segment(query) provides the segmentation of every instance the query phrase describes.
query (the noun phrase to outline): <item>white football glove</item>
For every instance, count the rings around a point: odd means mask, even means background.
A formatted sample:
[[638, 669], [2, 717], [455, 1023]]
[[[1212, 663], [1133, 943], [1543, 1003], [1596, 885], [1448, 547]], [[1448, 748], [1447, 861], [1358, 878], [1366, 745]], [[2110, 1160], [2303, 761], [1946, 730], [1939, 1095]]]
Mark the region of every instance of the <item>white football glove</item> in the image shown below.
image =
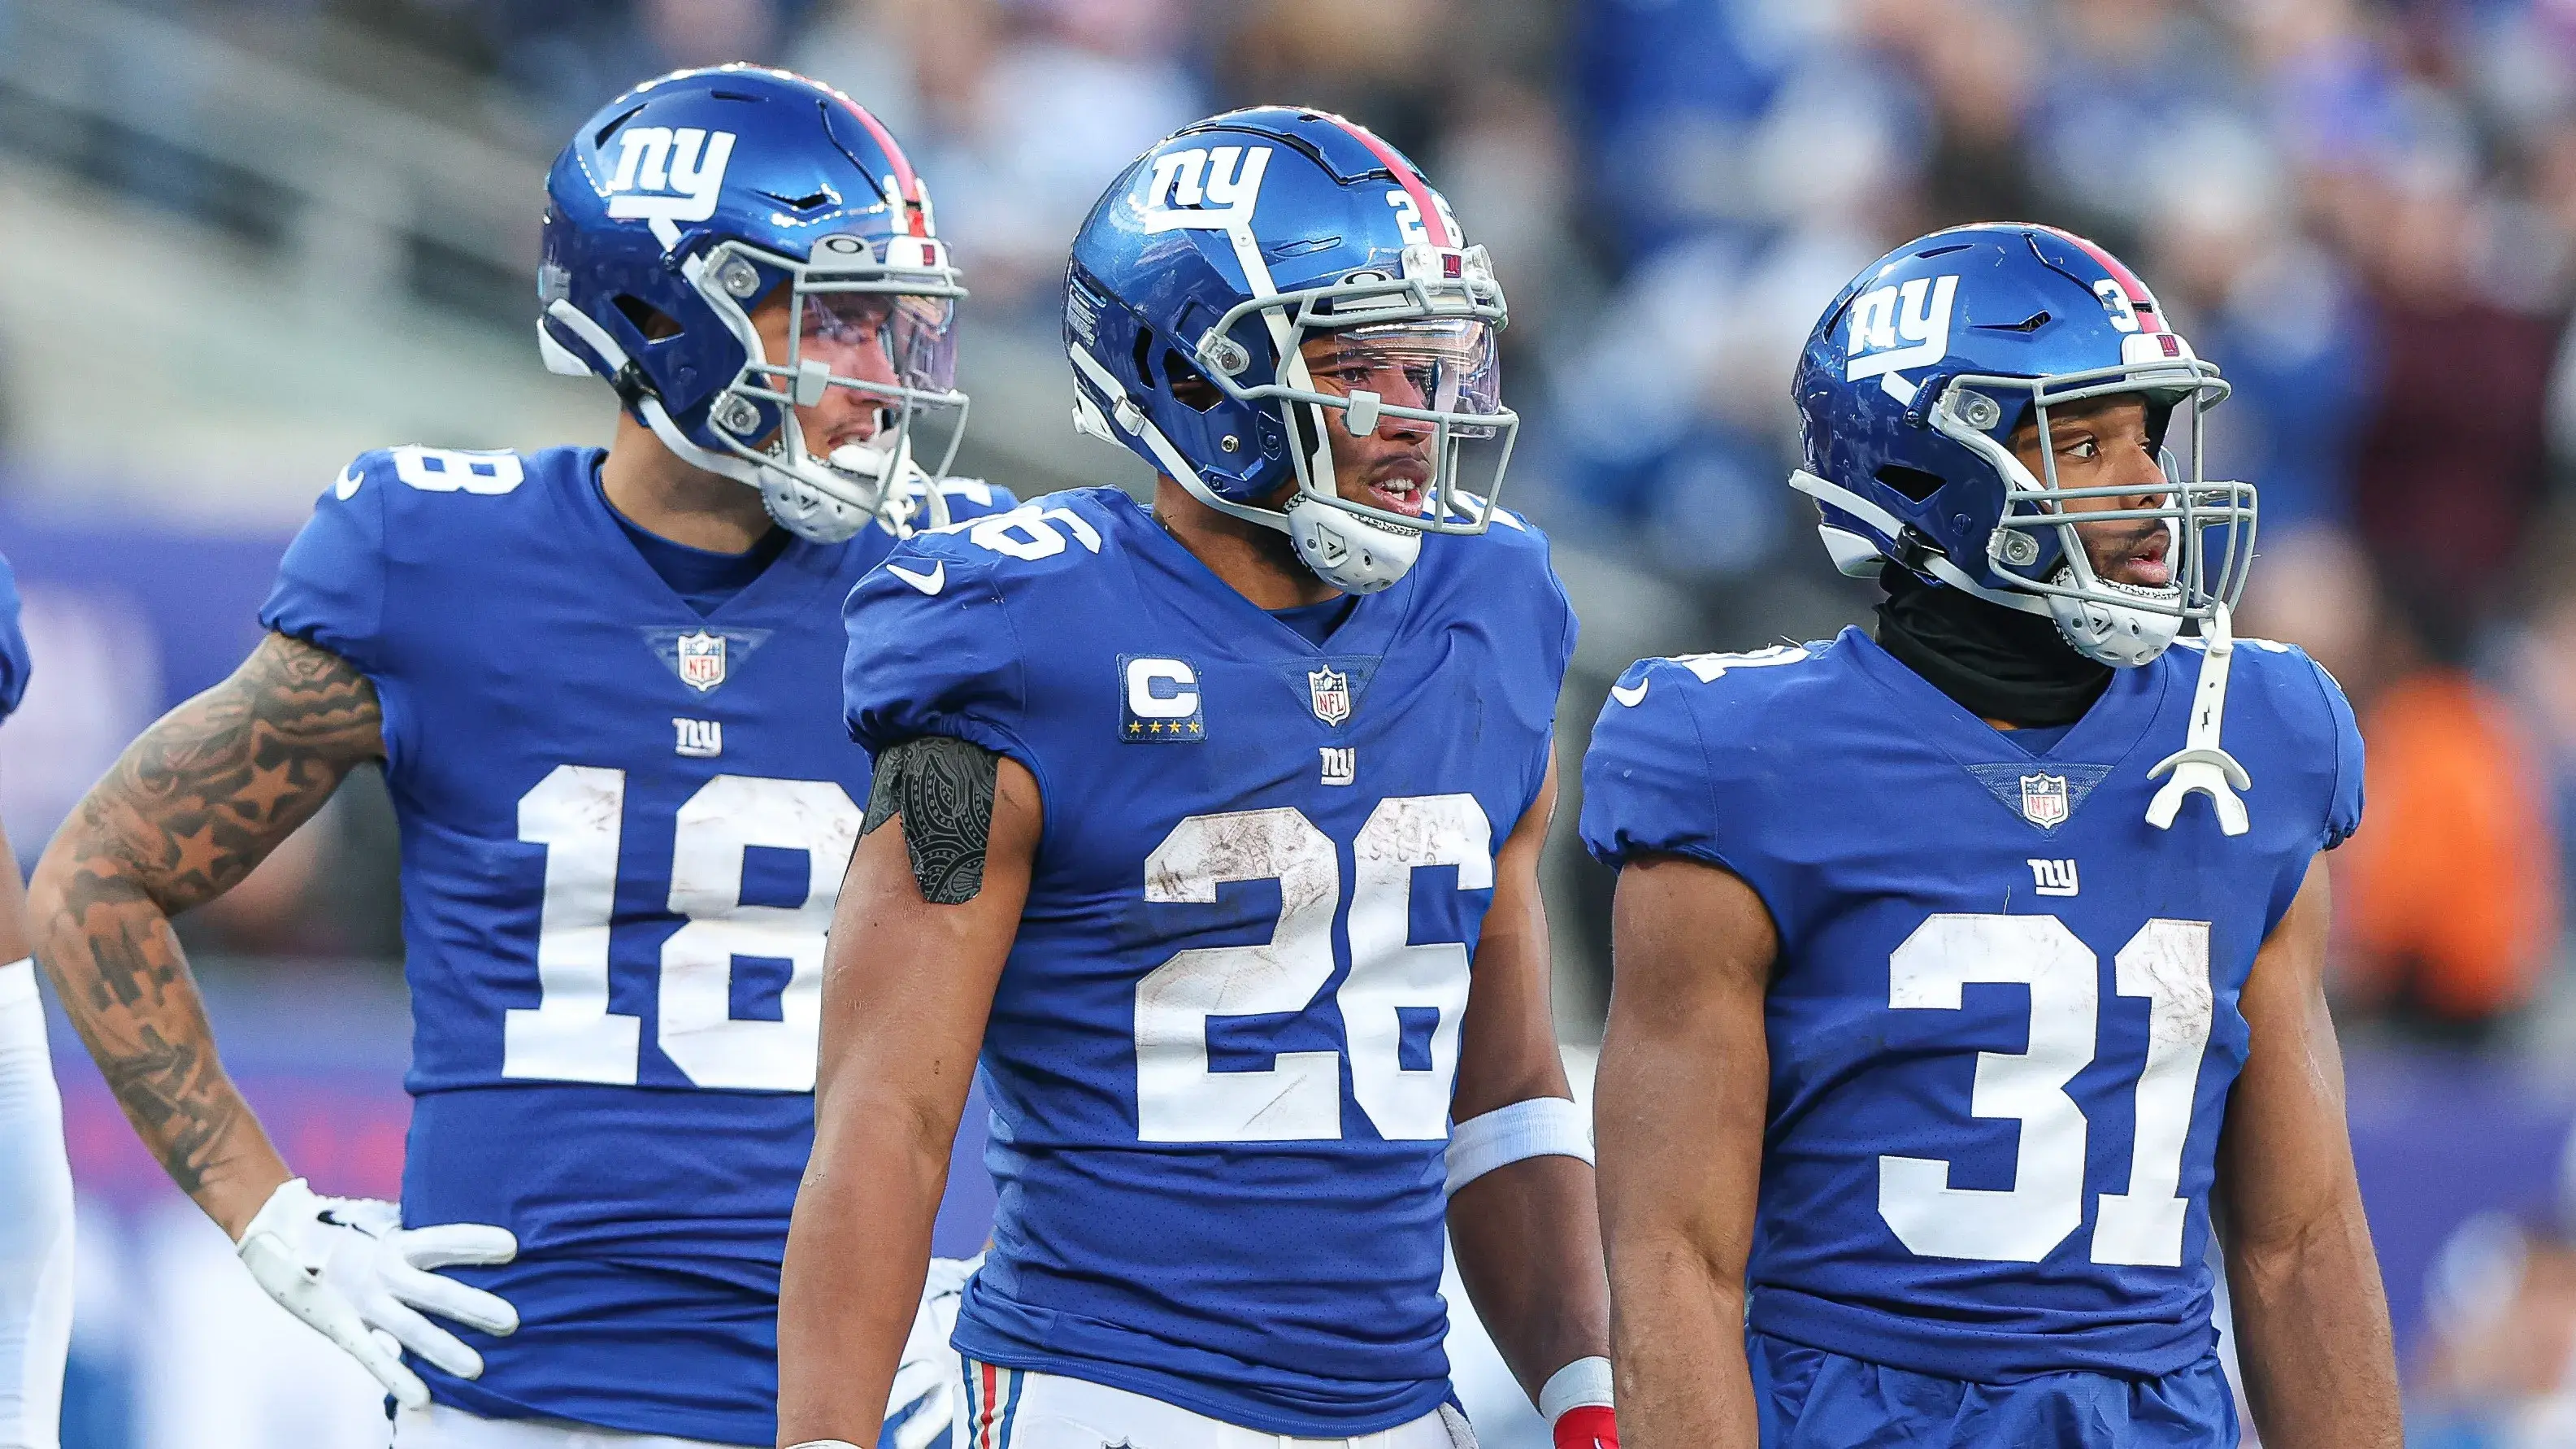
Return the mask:
[[892, 1429], [894, 1449], [921, 1449], [948, 1441], [956, 1410], [963, 1363], [950, 1342], [961, 1304], [964, 1286], [982, 1264], [983, 1254], [967, 1260], [931, 1258], [923, 1292], [890, 1392], [885, 1422]]
[[510, 1335], [519, 1325], [516, 1309], [496, 1295], [435, 1275], [431, 1270], [451, 1266], [507, 1263], [517, 1254], [514, 1234], [497, 1226], [462, 1223], [403, 1230], [397, 1205], [379, 1200], [317, 1196], [301, 1177], [281, 1184], [247, 1226], [236, 1251], [267, 1295], [358, 1360], [404, 1408], [427, 1406], [428, 1388], [400, 1359], [404, 1348], [455, 1377], [477, 1378], [484, 1367], [480, 1354], [415, 1310], [425, 1310], [489, 1334]]

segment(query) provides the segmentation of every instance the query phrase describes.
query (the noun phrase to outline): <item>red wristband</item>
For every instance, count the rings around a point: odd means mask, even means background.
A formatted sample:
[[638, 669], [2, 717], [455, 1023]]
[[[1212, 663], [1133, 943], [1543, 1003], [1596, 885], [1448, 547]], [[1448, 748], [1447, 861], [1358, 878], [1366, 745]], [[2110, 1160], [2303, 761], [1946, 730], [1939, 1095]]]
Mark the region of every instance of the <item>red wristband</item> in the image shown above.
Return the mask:
[[1618, 1449], [1619, 1441], [1613, 1408], [1603, 1405], [1584, 1405], [1569, 1409], [1554, 1421], [1553, 1434], [1555, 1449]]

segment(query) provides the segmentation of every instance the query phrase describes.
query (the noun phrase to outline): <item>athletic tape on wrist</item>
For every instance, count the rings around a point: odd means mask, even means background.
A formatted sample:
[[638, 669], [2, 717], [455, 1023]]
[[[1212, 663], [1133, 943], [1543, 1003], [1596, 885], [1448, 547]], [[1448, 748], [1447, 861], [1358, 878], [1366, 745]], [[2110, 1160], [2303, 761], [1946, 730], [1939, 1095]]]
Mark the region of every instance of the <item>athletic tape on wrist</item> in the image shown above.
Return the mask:
[[1582, 1109], [1569, 1099], [1545, 1097], [1523, 1100], [1458, 1124], [1453, 1128], [1446, 1152], [1447, 1177], [1445, 1191], [1452, 1194], [1478, 1177], [1510, 1163], [1538, 1156], [1557, 1155], [1577, 1158], [1589, 1165], [1594, 1159], [1589, 1121]]
[[1568, 1363], [1553, 1374], [1542, 1387], [1538, 1404], [1541, 1417], [1552, 1424], [1569, 1411], [1585, 1407], [1612, 1407], [1612, 1364], [1606, 1357], [1591, 1356]]
[[833, 1439], [803, 1441], [789, 1449], [859, 1449], [859, 1447], [845, 1440]]

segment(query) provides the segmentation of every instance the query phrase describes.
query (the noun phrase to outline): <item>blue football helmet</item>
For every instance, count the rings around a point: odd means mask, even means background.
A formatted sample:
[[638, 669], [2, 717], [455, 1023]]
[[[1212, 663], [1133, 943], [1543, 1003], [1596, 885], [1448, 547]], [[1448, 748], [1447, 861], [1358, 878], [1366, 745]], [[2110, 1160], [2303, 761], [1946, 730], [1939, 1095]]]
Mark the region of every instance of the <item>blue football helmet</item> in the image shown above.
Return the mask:
[[[1336, 115], [1265, 106], [1229, 113], [1187, 127], [1153, 147], [1114, 180], [1075, 238], [1068, 273], [1064, 329], [1076, 377], [1076, 425], [1132, 450], [1212, 507], [1286, 531], [1303, 562], [1334, 587], [1365, 594], [1393, 584], [1418, 558], [1421, 530], [1473, 534], [1486, 529], [1519, 421], [1501, 402], [1494, 334], [1508, 315], [1484, 248], [1466, 245], [1448, 206], [1407, 158], [1368, 131]], [[1331, 446], [1336, 424], [1354, 439], [1411, 432], [1429, 443], [1427, 477], [1388, 478], [1367, 503], [1340, 496]]]
[[[551, 371], [608, 379], [624, 407], [682, 459], [760, 489], [772, 518], [802, 536], [832, 543], [878, 519], [946, 523], [944, 503], [923, 475], [945, 473], [963, 429], [967, 400], [954, 386], [954, 308], [965, 291], [935, 230], [928, 192], [885, 127], [842, 93], [782, 70], [732, 65], [665, 75], [626, 92], [589, 120], [553, 164], [543, 229], [539, 343]], [[782, 356], [769, 356], [753, 317], [772, 298], [788, 307]]]
[[[1794, 383], [1806, 462], [1791, 484], [1818, 500], [1824, 543], [1844, 573], [1871, 577], [1885, 560], [2007, 607], [2052, 617], [2071, 646], [2100, 662], [2128, 667], [2152, 661], [2174, 641], [2184, 620], [2207, 621], [2235, 603], [2253, 553], [2257, 497], [2251, 484], [2204, 479], [2201, 420], [2229, 391], [2227, 382], [2168, 327], [2151, 293], [2124, 264], [2090, 241], [2044, 225], [1984, 223], [1940, 231], [1893, 250], [1845, 286], [1809, 336]], [[2083, 512], [2083, 520], [2157, 519], [2168, 532], [2172, 582], [2156, 589], [2097, 577], [2064, 503], [2131, 493], [2123, 488], [2059, 488], [2053, 449], [2036, 478], [2007, 445], [2025, 421], [2047, 436], [2049, 408], [2120, 393], [2142, 396], [2170, 490], [2149, 507]]]

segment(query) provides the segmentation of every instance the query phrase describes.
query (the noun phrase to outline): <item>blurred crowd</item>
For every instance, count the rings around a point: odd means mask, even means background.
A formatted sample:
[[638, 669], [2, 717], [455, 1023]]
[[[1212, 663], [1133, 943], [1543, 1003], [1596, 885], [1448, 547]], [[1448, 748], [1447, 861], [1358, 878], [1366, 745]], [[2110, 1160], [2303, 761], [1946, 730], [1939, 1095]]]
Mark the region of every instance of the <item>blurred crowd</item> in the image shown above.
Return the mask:
[[1785, 383], [1804, 335], [1839, 284], [1896, 241], [1946, 223], [2037, 218], [2090, 234], [2139, 266], [2178, 326], [2236, 387], [2211, 426], [2211, 472], [2260, 485], [2265, 546], [2240, 625], [2306, 643], [2346, 684], [2372, 747], [2369, 826], [2342, 859], [2340, 975], [2348, 1016], [2408, 1034], [2479, 1043], [2539, 1019], [2576, 1020], [2561, 944], [2576, 824], [2576, 332], [2576, 0], [920, 0], [206, 0], [210, 16], [322, 14], [420, 52], [479, 126], [539, 153], [635, 77], [738, 57], [786, 63], [849, 90], [906, 138], [973, 287], [978, 344], [1048, 346], [1065, 243], [1114, 171], [1170, 128], [1227, 105], [1290, 98], [1362, 119], [1421, 160], [1495, 259], [1513, 300], [1507, 393], [1529, 420], [1509, 495], [1573, 547], [1650, 569], [1696, 605], [1700, 647], [1749, 647], [1860, 615], [1870, 595], [1832, 578], [1783, 479], [1799, 446]]
[[782, 62], [846, 88], [906, 138], [974, 288], [977, 326], [1045, 344], [1067, 239], [1115, 169], [1169, 129], [1225, 105], [1289, 98], [1360, 118], [1424, 162], [1512, 294], [1508, 393], [1530, 421], [1510, 495], [1570, 545], [1646, 566], [1696, 602], [1704, 647], [1749, 647], [1865, 610], [1869, 596], [1831, 579], [1784, 478], [1798, 447], [1785, 379], [1824, 301], [1868, 260], [1912, 234], [1968, 219], [2039, 218], [2089, 234], [2137, 264], [2181, 329], [2236, 387], [2211, 426], [2211, 472], [2260, 485], [2265, 546], [2240, 625], [2308, 644], [2352, 694], [2372, 749], [2369, 827], [2342, 858], [2340, 973], [2347, 1015], [2411, 1035], [2480, 1043], [2576, 1004], [2560, 967], [2576, 825], [2576, 332], [2576, 0], [1215, 0], [233, 0], [256, 10], [319, 6], [480, 76], [482, 121], [541, 149], [638, 75], [743, 57]]

